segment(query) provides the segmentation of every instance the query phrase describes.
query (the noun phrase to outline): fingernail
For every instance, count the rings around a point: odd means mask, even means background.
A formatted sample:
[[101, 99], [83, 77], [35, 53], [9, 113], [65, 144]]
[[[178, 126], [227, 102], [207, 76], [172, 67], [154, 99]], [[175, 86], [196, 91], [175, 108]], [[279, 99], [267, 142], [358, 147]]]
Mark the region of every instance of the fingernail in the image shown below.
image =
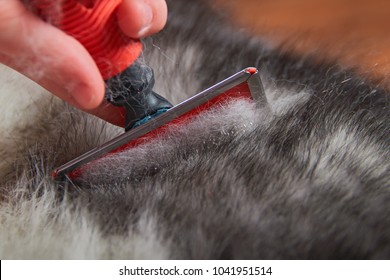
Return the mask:
[[143, 4], [143, 17], [142, 15], [143, 21], [143, 27], [139, 30], [138, 35], [140, 37], [142, 37], [146, 35], [150, 28], [152, 24], [153, 18], [153, 14], [152, 9], [147, 3]]
[[80, 107], [84, 108], [85, 109], [90, 109], [94, 107], [92, 106], [94, 97], [92, 95], [84, 94], [74, 94], [73, 97]]
[[77, 85], [71, 93], [71, 94], [74, 99], [78, 104], [80, 106], [85, 109], [91, 109], [97, 106], [95, 103], [96, 103], [96, 95], [91, 93], [89, 88], [84, 87], [86, 86], [81, 85]]

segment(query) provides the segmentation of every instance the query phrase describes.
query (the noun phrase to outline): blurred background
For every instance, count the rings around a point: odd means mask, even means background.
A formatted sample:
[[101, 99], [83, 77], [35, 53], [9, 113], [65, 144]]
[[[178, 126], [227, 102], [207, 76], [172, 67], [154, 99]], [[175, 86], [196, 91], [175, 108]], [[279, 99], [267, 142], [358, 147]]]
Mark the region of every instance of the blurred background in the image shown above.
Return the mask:
[[345, 67], [352, 67], [361, 74], [390, 86], [390, 0], [215, 0], [216, 6], [228, 14], [234, 23], [246, 29], [252, 33], [266, 39], [271, 44], [282, 47], [285, 51], [307, 54], [314, 54], [317, 59], [335, 61]]

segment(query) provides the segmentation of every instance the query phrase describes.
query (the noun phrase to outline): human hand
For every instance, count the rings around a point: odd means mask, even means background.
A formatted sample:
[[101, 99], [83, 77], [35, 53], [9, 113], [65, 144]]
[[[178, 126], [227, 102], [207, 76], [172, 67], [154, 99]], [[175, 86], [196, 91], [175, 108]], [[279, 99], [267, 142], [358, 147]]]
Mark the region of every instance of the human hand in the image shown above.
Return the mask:
[[[123, 125], [123, 115], [118, 107], [114, 107], [103, 100], [105, 87], [103, 79], [94, 61], [85, 48], [75, 39], [69, 36], [57, 28], [45, 22], [27, 10], [20, 0], [0, 0], [0, 62], [20, 72], [70, 104], [78, 108], [98, 116], [114, 124]], [[167, 16], [167, 8], [165, 0], [123, 0], [116, 12], [119, 26], [126, 35], [132, 38], [142, 38], [157, 32], [162, 29], [166, 22]]]

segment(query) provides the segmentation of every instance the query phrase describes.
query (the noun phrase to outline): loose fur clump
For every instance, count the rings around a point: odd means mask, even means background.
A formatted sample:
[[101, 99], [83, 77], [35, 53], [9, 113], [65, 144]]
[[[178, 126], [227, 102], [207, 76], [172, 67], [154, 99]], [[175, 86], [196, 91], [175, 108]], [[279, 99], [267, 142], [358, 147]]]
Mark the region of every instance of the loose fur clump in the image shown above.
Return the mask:
[[[210, 9], [204, 0], [187, 1], [169, 1], [171, 16], [166, 31], [145, 42], [144, 59], [155, 69], [157, 91], [176, 103], [248, 66], [258, 66], [265, 88], [268, 106], [258, 107], [247, 101], [230, 102], [198, 116], [186, 125], [170, 127], [167, 132], [141, 145], [95, 162], [75, 184], [51, 182], [50, 173], [53, 168], [114, 137], [121, 131], [44, 95], [29, 105], [31, 116], [19, 124], [7, 124], [8, 139], [1, 139], [1, 154], [5, 160], [1, 163], [0, 258], [79, 258], [240, 259], [266, 258], [271, 259], [368, 259], [390, 258], [390, 156], [389, 92], [333, 65], [314, 64], [310, 58], [297, 58], [266, 47], [264, 43], [236, 31]], [[18, 89], [19, 95], [28, 89]]]

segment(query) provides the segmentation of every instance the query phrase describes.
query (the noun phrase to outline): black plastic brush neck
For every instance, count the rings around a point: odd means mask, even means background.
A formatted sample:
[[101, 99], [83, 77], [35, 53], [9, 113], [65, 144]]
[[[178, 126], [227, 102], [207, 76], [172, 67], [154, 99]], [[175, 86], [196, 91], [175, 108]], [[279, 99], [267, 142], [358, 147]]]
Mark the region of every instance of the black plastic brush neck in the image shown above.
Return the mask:
[[125, 107], [126, 111], [125, 126], [126, 131], [132, 128], [135, 123], [149, 116], [151, 116], [161, 109], [167, 109], [172, 107], [172, 104], [152, 90], [155, 82], [153, 69], [147, 65], [136, 62], [119, 74], [111, 78], [106, 81], [106, 99], [115, 106]]

